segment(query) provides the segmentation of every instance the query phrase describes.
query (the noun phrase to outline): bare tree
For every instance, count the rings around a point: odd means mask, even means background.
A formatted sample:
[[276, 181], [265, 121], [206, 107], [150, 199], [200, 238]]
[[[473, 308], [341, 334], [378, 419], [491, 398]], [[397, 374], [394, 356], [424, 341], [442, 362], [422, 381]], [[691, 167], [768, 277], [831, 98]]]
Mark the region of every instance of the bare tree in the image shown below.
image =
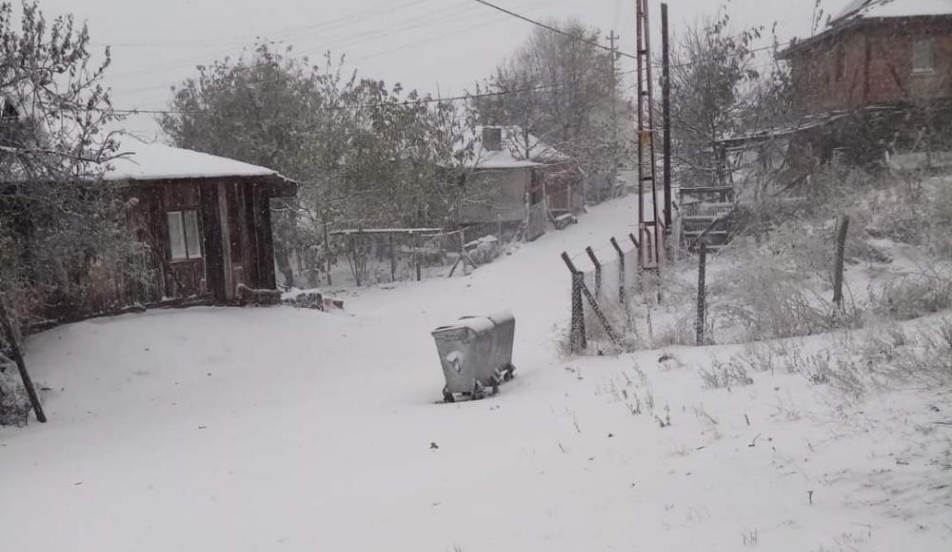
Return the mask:
[[687, 187], [708, 185], [717, 177], [717, 164], [713, 156], [716, 143], [743, 128], [745, 114], [752, 106], [751, 84], [759, 79], [759, 73], [753, 65], [754, 53], [750, 44], [762, 35], [761, 28], [752, 28], [736, 33], [729, 31], [730, 18], [725, 11], [718, 18], [688, 28], [677, 39], [671, 58], [671, 99], [672, 137], [682, 185]]
[[500, 94], [479, 99], [476, 104], [482, 121], [487, 124], [518, 126], [575, 159], [581, 169], [591, 176], [614, 182], [628, 146], [628, 140], [612, 129], [626, 124], [627, 120], [612, 119], [612, 102], [624, 103], [620, 98], [620, 73], [612, 62], [612, 54], [593, 45], [601, 39], [601, 33], [574, 20], [560, 24], [552, 21], [551, 26], [560, 28], [561, 34], [538, 28], [511, 59], [497, 67], [496, 72], [477, 90]]

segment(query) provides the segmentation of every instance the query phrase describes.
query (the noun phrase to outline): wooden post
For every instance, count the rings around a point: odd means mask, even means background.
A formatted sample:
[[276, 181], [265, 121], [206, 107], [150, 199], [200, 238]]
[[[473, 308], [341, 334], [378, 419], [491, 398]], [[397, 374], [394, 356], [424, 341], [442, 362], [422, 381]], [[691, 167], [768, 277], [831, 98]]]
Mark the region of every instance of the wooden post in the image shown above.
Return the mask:
[[697, 343], [698, 346], [703, 346], [705, 342], [706, 314], [706, 269], [707, 243], [703, 240], [700, 244], [698, 274], [697, 323], [696, 321]]
[[356, 234], [351, 234], [350, 236], [351, 254], [353, 265], [356, 284], [357, 288], [361, 286], [360, 271], [357, 246], [356, 243]]
[[332, 267], [327, 226], [326, 215], [323, 219], [323, 231], [325, 252], [326, 270], [326, 277], [327, 285], [332, 286], [331, 266]]
[[596, 297], [599, 297], [601, 292], [602, 270], [601, 264], [591, 247], [587, 247], [586, 252], [593, 264], [595, 268], [595, 293]]
[[845, 249], [850, 219], [849, 215], [841, 215], [838, 220], [837, 231], [835, 255], [834, 280], [834, 303], [838, 308], [842, 308], [843, 304], [843, 292], [845, 261]]
[[0, 323], [4, 332], [6, 340], [10, 346], [11, 352], [13, 359], [16, 364], [23, 384], [26, 390], [38, 422], [46, 423], [47, 419], [41, 405], [32, 380], [27, 370], [23, 356], [22, 349], [9, 312], [6, 307], [1, 296], [0, 299]]
[[582, 289], [584, 286], [584, 275], [578, 271], [567, 254], [563, 252], [562, 257], [572, 276], [571, 305], [572, 315], [570, 333], [570, 350], [574, 353], [579, 353], [583, 351], [587, 348], [587, 344], [584, 317], [584, 311], [582, 301]]
[[391, 283], [395, 282], [395, 275], [397, 266], [397, 262], [394, 243], [394, 238], [393, 233], [389, 233], [389, 244], [391, 267]]
[[670, 101], [670, 45], [669, 26], [668, 3], [661, 3], [662, 32], [662, 106], [663, 128], [663, 159], [664, 213], [665, 235], [669, 235], [673, 219], [672, 207], [671, 168], [672, 151]]
[[414, 251], [416, 259], [416, 281], [420, 282], [422, 278], [421, 271], [421, 265], [422, 259], [419, 250], [420, 248], [419, 243], [419, 238], [412, 234], [413, 238], [414, 246]]

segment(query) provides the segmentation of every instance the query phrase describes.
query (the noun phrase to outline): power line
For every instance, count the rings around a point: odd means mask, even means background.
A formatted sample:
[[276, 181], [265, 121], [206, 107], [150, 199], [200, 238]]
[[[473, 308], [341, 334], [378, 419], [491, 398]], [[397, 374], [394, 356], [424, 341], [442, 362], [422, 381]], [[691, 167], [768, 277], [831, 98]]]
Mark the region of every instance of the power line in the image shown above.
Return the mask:
[[590, 41], [557, 28], [527, 17], [496, 5], [484, 0], [472, 0], [478, 3], [499, 11], [506, 14], [550, 31], [602, 50], [628, 58], [637, 60], [637, 56], [618, 50], [613, 49], [594, 41]]
[[[361, 104], [356, 106], [357, 109], [371, 109], [389, 107], [397, 107], [473, 100], [494, 97], [499, 97], [514, 94], [545, 91], [567, 86], [563, 83], [548, 85], [542, 85], [517, 89], [499, 91], [439, 98], [429, 97], [412, 100], [407, 100], [396, 102], [388, 102], [372, 104]], [[95, 111], [106, 111], [119, 114], [144, 115], [183, 114], [198, 113], [202, 110], [174, 110], [127, 108], [106, 109], [95, 109]], [[633, 73], [637, 70], [631, 70], [618, 73], [622, 75]]]

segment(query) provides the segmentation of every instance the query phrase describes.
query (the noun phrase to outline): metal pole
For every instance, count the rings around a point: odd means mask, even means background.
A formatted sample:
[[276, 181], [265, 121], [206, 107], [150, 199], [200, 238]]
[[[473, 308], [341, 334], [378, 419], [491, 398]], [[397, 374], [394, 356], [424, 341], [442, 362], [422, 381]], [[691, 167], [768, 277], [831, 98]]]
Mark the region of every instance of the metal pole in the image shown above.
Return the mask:
[[671, 177], [671, 157], [672, 153], [670, 101], [671, 84], [670, 69], [670, 41], [668, 3], [661, 3], [662, 29], [662, 100], [664, 141], [663, 148], [664, 217], [666, 233], [670, 234], [673, 223]]
[[643, 54], [644, 49], [643, 24], [643, 5], [642, 0], [636, 0], [636, 16], [637, 80], [637, 110], [638, 172], [638, 209], [639, 239], [643, 239], [644, 221], [644, 152], [644, 96], [643, 92], [644, 86]]
[[612, 139], [612, 166], [610, 178], [610, 197], [614, 197], [615, 187], [618, 171], [618, 131], [617, 108], [617, 81], [616, 64], [618, 56], [616, 48], [616, 38], [621, 38], [616, 36], [613, 29], [610, 34], [611, 56], [611, 95], [610, 99], [611, 109]]
[[584, 312], [582, 298], [582, 289], [584, 286], [584, 274], [578, 271], [569, 257], [567, 253], [563, 252], [562, 257], [572, 276], [571, 302], [571, 309], [572, 315], [570, 333], [570, 348], [573, 353], [581, 353], [587, 346], [587, 342], [585, 331]]
[[625, 258], [624, 253], [616, 239], [613, 236], [610, 241], [618, 256], [619, 262], [619, 302], [625, 310], [627, 316], [628, 312], [626, 306], [627, 302], [625, 281]]
[[601, 292], [602, 272], [601, 264], [591, 247], [587, 247], [586, 252], [595, 268], [595, 293], [596, 297], [599, 297]]

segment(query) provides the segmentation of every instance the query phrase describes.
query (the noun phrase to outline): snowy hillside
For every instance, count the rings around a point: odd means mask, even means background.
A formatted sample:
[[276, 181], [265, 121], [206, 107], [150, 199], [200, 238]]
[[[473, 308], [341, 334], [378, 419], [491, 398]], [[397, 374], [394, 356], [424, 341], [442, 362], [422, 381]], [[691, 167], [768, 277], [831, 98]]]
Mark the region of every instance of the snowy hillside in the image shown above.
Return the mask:
[[[952, 549], [952, 402], [949, 388], [912, 379], [904, 386], [870, 386], [865, 392], [822, 383], [813, 369], [854, 353], [852, 346], [878, 330], [745, 347], [682, 348], [592, 359], [559, 358], [556, 331], [569, 317], [569, 276], [558, 254], [628, 233], [635, 220], [635, 197], [597, 207], [567, 231], [552, 233], [467, 277], [364, 290], [347, 300], [346, 314], [278, 308], [198, 308], [101, 319], [59, 328], [29, 340], [33, 376], [43, 385], [50, 424], [0, 430], [0, 509], [3, 549], [23, 552], [57, 550], [134, 551], [203, 550], [364, 550], [505, 551], [651, 550], [892, 551], [946, 551]], [[510, 308], [517, 318], [515, 361], [519, 376], [496, 396], [476, 402], [437, 405], [443, 382], [430, 331], [460, 315]], [[908, 336], [920, 335], [935, 318], [908, 325]]]

